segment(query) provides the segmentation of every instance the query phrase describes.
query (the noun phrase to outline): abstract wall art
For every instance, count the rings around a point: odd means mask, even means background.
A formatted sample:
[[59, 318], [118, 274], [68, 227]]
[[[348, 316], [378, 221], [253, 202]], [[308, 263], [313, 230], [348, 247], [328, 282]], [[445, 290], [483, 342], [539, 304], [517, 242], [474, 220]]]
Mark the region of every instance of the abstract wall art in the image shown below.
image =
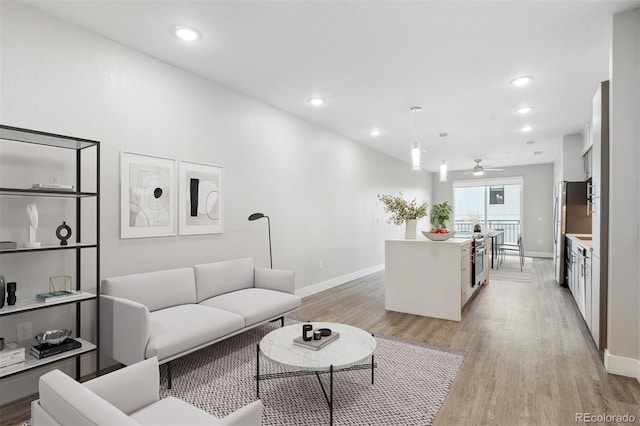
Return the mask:
[[223, 204], [223, 167], [207, 164], [181, 160], [179, 164], [179, 235], [186, 235], [224, 233]]
[[176, 207], [177, 196], [175, 183], [176, 169], [176, 160], [162, 157], [121, 151], [121, 238], [134, 238], [167, 236], [176, 235]]

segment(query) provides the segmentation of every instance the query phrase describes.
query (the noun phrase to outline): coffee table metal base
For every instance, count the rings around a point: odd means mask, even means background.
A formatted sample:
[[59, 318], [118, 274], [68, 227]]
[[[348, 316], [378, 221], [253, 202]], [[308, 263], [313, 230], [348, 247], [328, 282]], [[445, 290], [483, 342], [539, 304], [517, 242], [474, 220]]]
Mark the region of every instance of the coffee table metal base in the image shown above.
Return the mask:
[[[260, 396], [260, 380], [264, 380], [288, 377], [305, 376], [315, 374], [317, 378], [329, 408], [330, 420], [329, 424], [333, 426], [333, 383], [334, 367], [331, 365], [328, 372], [324, 371], [322, 372], [305, 370], [299, 371], [292, 371], [277, 373], [272, 373], [260, 375], [260, 346], [258, 343], [256, 354], [256, 395], [258, 399]], [[371, 383], [373, 386], [375, 377], [374, 371], [377, 366], [375, 363], [375, 355], [371, 354], [371, 364], [361, 364], [338, 370], [335, 372], [340, 372], [370, 369], [371, 371]], [[329, 374], [329, 391], [328, 394], [319, 374]]]

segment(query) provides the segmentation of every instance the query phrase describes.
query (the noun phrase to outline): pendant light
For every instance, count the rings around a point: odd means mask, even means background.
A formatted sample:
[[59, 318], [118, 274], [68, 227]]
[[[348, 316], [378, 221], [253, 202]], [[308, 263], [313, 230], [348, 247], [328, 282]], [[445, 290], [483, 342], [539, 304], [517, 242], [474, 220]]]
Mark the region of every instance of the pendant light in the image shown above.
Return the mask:
[[414, 114], [414, 142], [411, 148], [411, 171], [417, 171], [421, 170], [421, 148], [419, 143], [417, 140], [417, 113], [421, 111], [421, 107], [416, 106], [409, 108]]
[[[442, 182], [446, 182], [447, 180], [447, 166], [445, 158], [444, 160], [443, 158], [442, 163], [440, 166], [440, 170], [439, 181]], [[443, 142], [443, 156], [444, 154], [444, 139], [448, 134], [445, 132], [439, 134]]]

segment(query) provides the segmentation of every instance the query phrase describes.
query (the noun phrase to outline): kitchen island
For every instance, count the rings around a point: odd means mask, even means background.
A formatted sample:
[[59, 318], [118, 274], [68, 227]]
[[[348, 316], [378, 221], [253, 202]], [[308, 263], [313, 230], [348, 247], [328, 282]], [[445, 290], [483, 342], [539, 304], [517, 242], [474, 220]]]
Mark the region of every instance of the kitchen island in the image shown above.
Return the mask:
[[414, 240], [409, 239], [385, 240], [385, 309], [395, 311], [449, 320], [460, 321], [462, 308], [471, 298], [480, 286], [474, 284], [472, 263], [473, 259], [473, 240], [467, 237], [461, 238], [452, 238], [446, 241], [433, 241], [420, 237]]

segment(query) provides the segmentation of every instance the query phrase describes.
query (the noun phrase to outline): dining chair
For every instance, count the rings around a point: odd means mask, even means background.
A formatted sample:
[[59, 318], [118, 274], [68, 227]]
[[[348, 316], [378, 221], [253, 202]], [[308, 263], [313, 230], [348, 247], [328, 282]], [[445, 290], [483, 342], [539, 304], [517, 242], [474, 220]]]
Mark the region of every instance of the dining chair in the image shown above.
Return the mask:
[[520, 263], [521, 273], [523, 270], [524, 260], [523, 239], [522, 232], [520, 232], [517, 239], [517, 243], [503, 243], [498, 246], [499, 260], [498, 262], [499, 264], [504, 262], [507, 251], [513, 251], [518, 252]]

